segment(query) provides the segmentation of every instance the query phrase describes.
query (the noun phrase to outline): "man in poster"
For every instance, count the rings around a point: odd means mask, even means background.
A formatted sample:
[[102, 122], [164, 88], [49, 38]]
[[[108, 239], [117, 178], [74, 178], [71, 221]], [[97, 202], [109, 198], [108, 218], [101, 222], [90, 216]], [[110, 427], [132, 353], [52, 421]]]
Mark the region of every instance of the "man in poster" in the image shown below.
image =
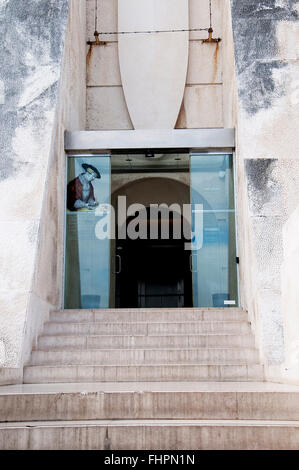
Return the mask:
[[92, 210], [99, 205], [95, 199], [94, 190], [92, 183], [93, 179], [100, 179], [101, 175], [99, 171], [94, 166], [87, 164], [82, 164], [82, 167], [85, 171], [73, 180], [68, 183], [67, 188], [67, 206], [68, 210], [72, 211], [85, 210]]

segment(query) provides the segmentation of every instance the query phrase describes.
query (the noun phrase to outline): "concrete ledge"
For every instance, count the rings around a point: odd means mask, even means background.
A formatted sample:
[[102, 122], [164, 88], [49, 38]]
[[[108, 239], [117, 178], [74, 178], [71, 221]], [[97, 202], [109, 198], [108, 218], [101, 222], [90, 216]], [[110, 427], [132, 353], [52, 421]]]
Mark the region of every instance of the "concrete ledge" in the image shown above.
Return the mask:
[[108, 419], [246, 419], [291, 420], [299, 420], [298, 402], [299, 396], [299, 387], [259, 382], [247, 383], [188, 382], [182, 383], [136, 382], [138, 383], [113, 383], [45, 384], [12, 386], [0, 388], [0, 422], [34, 421]]
[[159, 421], [143, 420], [131, 421], [96, 421], [25, 423], [2, 424], [0, 428], [0, 448], [4, 450], [61, 450], [65, 449], [76, 450], [94, 449], [99, 450], [149, 450], [154, 449], [209, 450], [297, 450], [299, 446], [299, 421], [241, 421], [235, 420], [225, 421], [221, 420], [203, 421], [196, 420], [192, 421], [163, 420]]

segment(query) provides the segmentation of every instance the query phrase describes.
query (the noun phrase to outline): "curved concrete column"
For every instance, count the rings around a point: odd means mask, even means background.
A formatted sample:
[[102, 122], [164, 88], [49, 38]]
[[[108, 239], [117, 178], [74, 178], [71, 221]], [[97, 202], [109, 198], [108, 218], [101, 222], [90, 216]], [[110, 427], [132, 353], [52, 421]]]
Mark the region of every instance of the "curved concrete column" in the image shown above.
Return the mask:
[[[129, 112], [135, 129], [169, 129], [174, 128], [178, 115], [183, 97], [186, 80], [188, 62], [189, 32], [178, 32], [176, 33], [142, 34], [127, 34], [119, 36], [119, 55], [121, 75], [124, 92]], [[183, 29], [189, 29], [189, 13], [188, 0], [118, 0], [118, 25], [119, 31], [137, 31]]]

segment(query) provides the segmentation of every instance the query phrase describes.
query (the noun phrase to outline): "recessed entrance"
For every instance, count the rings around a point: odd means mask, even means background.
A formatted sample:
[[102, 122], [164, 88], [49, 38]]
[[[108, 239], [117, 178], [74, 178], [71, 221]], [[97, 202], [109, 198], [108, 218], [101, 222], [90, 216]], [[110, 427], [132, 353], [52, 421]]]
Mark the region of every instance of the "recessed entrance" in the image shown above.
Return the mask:
[[[188, 237], [184, 237], [183, 214], [183, 206], [187, 206], [190, 202], [189, 155], [169, 154], [148, 157], [136, 154], [122, 160], [118, 157], [112, 157], [112, 186], [117, 188], [112, 197], [112, 203], [117, 209], [117, 201], [120, 196], [126, 199], [127, 206], [138, 204], [145, 209], [139, 215], [139, 220], [136, 229], [139, 233], [139, 237], [133, 240], [130, 234], [130, 224], [134, 222], [134, 215], [127, 217], [125, 221], [125, 232], [129, 235], [124, 239], [120, 239], [116, 236], [115, 253], [115, 275], [111, 280], [115, 285], [115, 306], [122, 308], [140, 308], [144, 307], [153, 308], [165, 307], [169, 308], [192, 307], [192, 274], [190, 268], [190, 250], [186, 249], [186, 243], [190, 242], [190, 233], [191, 227], [185, 220], [185, 231]], [[127, 175], [130, 182], [122, 185], [124, 171], [128, 171]], [[153, 210], [154, 205], [162, 210]], [[116, 235], [123, 230], [117, 230]], [[165, 210], [167, 205], [169, 211]]]
[[[185, 238], [177, 239], [173, 237], [174, 223], [183, 224], [181, 217], [177, 218], [171, 217], [164, 222], [160, 217], [157, 221], [159, 229], [158, 239], [117, 240], [116, 249], [118, 264], [118, 273], [116, 277], [116, 307], [122, 308], [131, 307], [142, 308], [177, 307], [192, 307], [192, 274], [190, 268], [190, 251], [185, 249]], [[169, 223], [170, 236], [168, 240], [162, 239], [161, 228], [162, 222]], [[150, 219], [150, 211], [147, 210], [147, 218], [144, 222], [149, 233], [150, 225], [154, 221]]]
[[65, 308], [146, 308], [225, 307], [238, 305], [233, 171], [233, 155], [224, 153], [176, 153], [160, 150], [144, 151], [87, 156], [68, 156], [68, 167], [65, 300]]

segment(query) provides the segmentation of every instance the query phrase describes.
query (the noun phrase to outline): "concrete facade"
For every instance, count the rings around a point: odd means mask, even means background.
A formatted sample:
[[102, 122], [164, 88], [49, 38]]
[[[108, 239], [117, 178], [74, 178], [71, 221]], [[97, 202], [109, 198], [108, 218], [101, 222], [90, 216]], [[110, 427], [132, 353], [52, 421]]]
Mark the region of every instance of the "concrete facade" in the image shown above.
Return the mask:
[[[220, 128], [224, 126], [224, 116], [230, 113], [229, 103], [225, 103], [224, 94], [224, 78], [230, 81], [231, 77], [223, 72], [223, 56], [231, 43], [231, 39], [218, 44], [202, 44], [201, 40], [207, 37], [207, 31], [190, 32], [189, 43], [189, 56], [187, 77], [185, 91], [180, 113], [175, 127], [179, 129], [190, 128]], [[87, 130], [133, 129], [126, 103], [122, 86], [119, 65], [117, 35], [100, 35], [100, 39], [107, 42], [106, 46], [89, 48], [87, 52]], [[100, 8], [98, 26], [99, 31], [117, 31], [117, 0], [103, 0]], [[209, 15], [208, 2], [199, 2], [195, 0], [189, 0], [189, 29], [200, 28], [206, 28], [209, 24]], [[223, 37], [227, 30], [226, 21], [229, 4], [220, 0], [214, 0], [214, 9], [213, 24], [215, 37]], [[93, 39], [94, 27], [94, 0], [87, 0], [87, 39]]]
[[298, 384], [299, 372], [299, 348], [298, 307], [299, 303], [298, 280], [298, 262], [299, 256], [298, 235], [299, 209], [298, 207], [291, 215], [283, 228], [283, 261], [281, 273], [282, 285], [282, 311], [284, 315], [283, 321], [285, 344], [285, 361], [284, 366], [281, 371], [281, 375], [284, 377], [285, 381], [292, 382]]
[[[298, 1], [276, 1], [231, 1], [238, 90], [237, 149], [239, 200], [239, 242], [242, 303], [249, 312], [255, 331], [262, 358], [269, 365], [282, 364], [284, 360], [284, 317], [288, 315], [288, 311], [282, 309], [281, 296], [281, 268], [283, 261], [283, 251], [282, 236], [283, 226], [298, 204], [298, 189], [299, 165], [296, 150], [298, 146], [298, 136], [296, 130], [298, 122], [298, 78], [299, 74], [298, 59]], [[280, 375], [283, 371], [279, 367], [268, 367], [268, 377]]]
[[52, 2], [41, 0], [24, 1], [6, 0], [1, 2], [0, 9], [1, 35], [4, 39], [1, 54], [1, 79], [4, 84], [4, 98], [1, 107], [1, 171], [0, 192], [3, 203], [1, 214], [1, 276], [0, 299], [1, 320], [0, 327], [0, 361], [5, 367], [0, 370], [0, 383], [22, 381], [22, 365], [29, 356], [33, 343], [50, 311], [60, 303], [63, 248], [63, 208], [59, 203], [64, 196], [64, 128], [83, 129], [85, 124], [85, 2], [59, 0]]
[[[122, 87], [118, 57], [117, 35], [105, 36], [106, 46], [86, 47], [86, 39], [94, 39], [94, 0], [64, 0], [47, 1], [43, 0], [1, 0], [0, 5], [0, 28], [5, 41], [1, 53], [1, 78], [5, 94], [0, 102], [1, 120], [0, 193], [2, 202], [0, 255], [1, 271], [0, 302], [0, 383], [22, 382], [22, 365], [28, 360], [31, 349], [51, 311], [61, 306], [63, 257], [64, 183], [65, 172], [63, 138], [63, 130], [94, 130], [133, 129]], [[244, 0], [213, 0], [214, 36], [223, 38], [219, 44], [202, 44], [200, 40], [206, 38], [207, 32], [191, 33], [189, 41], [189, 62], [184, 97], [176, 125], [177, 129], [237, 127], [237, 184], [241, 304], [248, 312], [252, 322], [261, 359], [265, 363], [267, 376], [284, 380], [281, 367], [284, 363], [284, 338], [289, 341], [290, 322], [296, 324], [297, 299], [288, 293], [296, 290], [289, 266], [296, 249], [290, 255], [287, 246], [283, 255], [283, 227], [298, 204], [299, 161], [296, 152], [298, 145], [297, 123], [299, 94], [298, 41], [298, 20], [299, 2], [291, 0], [248, 1]], [[102, 0], [98, 27], [99, 31], [117, 31], [117, 0]], [[208, 2], [189, 1], [190, 28], [207, 27], [209, 22]], [[293, 227], [291, 238], [296, 231]]]

